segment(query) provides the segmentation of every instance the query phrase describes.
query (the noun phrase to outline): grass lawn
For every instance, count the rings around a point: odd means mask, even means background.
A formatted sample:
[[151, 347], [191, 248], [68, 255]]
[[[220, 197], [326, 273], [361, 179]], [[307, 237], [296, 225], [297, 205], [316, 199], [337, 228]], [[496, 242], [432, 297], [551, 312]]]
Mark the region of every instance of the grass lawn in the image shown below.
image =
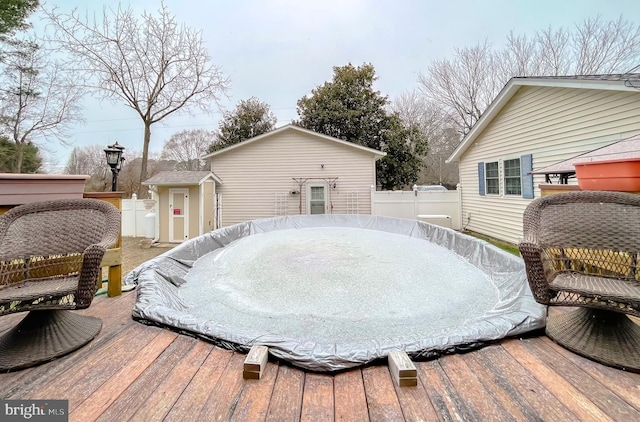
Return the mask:
[[517, 245], [512, 244], [507, 242], [501, 241], [491, 237], [484, 235], [471, 231], [465, 231], [465, 233], [477, 238], [484, 240], [504, 250], [517, 256], [521, 256]]

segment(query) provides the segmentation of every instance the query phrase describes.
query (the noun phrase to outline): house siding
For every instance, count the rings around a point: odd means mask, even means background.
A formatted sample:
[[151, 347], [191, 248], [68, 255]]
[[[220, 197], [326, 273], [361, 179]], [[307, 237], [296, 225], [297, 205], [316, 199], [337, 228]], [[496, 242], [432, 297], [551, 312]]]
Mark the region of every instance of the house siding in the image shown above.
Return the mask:
[[[211, 169], [223, 181], [215, 190], [222, 196], [221, 227], [245, 221], [282, 215], [307, 214], [307, 184], [335, 180], [336, 188], [328, 184], [328, 213], [342, 213], [355, 212], [355, 207], [348, 207], [349, 198], [357, 197], [357, 211], [362, 214], [371, 214], [371, 186], [375, 184], [375, 157], [372, 153], [291, 129], [276, 134], [209, 158]], [[305, 183], [300, 184], [293, 179], [307, 179]], [[291, 194], [292, 190], [300, 193]]]
[[[533, 170], [538, 169], [640, 133], [640, 93], [602, 90], [522, 86], [461, 157], [460, 162], [460, 177], [462, 192], [463, 228], [517, 244], [522, 239], [522, 213], [531, 200], [516, 196], [500, 195], [479, 195], [478, 163], [517, 158], [525, 154], [533, 154]], [[544, 183], [544, 175], [534, 175], [534, 197], [540, 197], [539, 184]]]

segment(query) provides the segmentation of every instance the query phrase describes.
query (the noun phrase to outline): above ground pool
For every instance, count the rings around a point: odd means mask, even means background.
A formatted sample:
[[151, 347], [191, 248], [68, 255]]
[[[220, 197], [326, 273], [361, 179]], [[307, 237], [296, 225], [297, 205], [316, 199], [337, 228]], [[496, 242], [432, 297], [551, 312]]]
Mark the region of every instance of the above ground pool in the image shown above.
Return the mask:
[[282, 217], [252, 221], [217, 230], [186, 242], [137, 268], [128, 275], [125, 282], [138, 284], [138, 298], [133, 311], [134, 319], [168, 327], [209, 340], [224, 347], [245, 352], [253, 345], [266, 345], [273, 356], [309, 370], [334, 371], [358, 366], [386, 357], [390, 350], [403, 350], [415, 358], [424, 358], [448, 352], [476, 347], [490, 341], [544, 327], [545, 308], [535, 302], [529, 289], [522, 260], [485, 242], [445, 228], [411, 220], [355, 215], [316, 215]]

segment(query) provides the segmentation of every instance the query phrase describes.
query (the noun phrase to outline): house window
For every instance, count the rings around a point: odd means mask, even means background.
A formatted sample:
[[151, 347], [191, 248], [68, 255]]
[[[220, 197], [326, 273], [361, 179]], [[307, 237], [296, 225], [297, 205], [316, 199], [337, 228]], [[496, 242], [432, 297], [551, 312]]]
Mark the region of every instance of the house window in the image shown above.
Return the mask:
[[529, 200], [534, 198], [534, 179], [531, 173], [533, 166], [533, 154], [526, 154], [519, 158], [502, 160], [488, 163], [482, 162], [477, 162], [478, 174], [478, 195], [483, 196], [490, 194], [493, 195], [503, 195], [514, 196], [518, 195]]
[[521, 195], [522, 189], [521, 190], [521, 183], [520, 158], [504, 160], [504, 179], [505, 191], [506, 195]]
[[309, 214], [325, 214], [325, 207], [326, 203], [325, 199], [325, 186], [310, 186], [309, 205]]
[[499, 195], [499, 169], [498, 162], [491, 162], [485, 164], [486, 193]]

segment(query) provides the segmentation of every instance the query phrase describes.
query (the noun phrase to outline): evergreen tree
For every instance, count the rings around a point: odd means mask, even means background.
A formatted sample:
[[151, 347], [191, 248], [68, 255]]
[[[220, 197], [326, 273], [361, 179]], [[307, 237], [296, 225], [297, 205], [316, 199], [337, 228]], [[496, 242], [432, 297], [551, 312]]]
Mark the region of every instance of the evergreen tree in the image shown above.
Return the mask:
[[427, 140], [414, 124], [403, 124], [396, 114], [387, 113], [388, 98], [372, 88], [376, 78], [374, 67], [370, 63], [357, 67], [349, 64], [342, 67], [334, 67], [333, 79], [312, 90], [311, 96], [305, 96], [297, 102], [299, 119], [295, 123], [304, 128], [363, 146], [385, 152], [388, 155], [377, 163], [377, 180], [383, 189], [396, 189], [415, 183], [423, 166], [422, 157], [427, 153]]
[[274, 129], [277, 121], [276, 116], [271, 112], [268, 104], [260, 101], [258, 98], [253, 97], [247, 100], [241, 100], [233, 111], [225, 113], [219, 127], [215, 142], [210, 145], [208, 151], [210, 153], [238, 143], [251, 138], [268, 132]]

